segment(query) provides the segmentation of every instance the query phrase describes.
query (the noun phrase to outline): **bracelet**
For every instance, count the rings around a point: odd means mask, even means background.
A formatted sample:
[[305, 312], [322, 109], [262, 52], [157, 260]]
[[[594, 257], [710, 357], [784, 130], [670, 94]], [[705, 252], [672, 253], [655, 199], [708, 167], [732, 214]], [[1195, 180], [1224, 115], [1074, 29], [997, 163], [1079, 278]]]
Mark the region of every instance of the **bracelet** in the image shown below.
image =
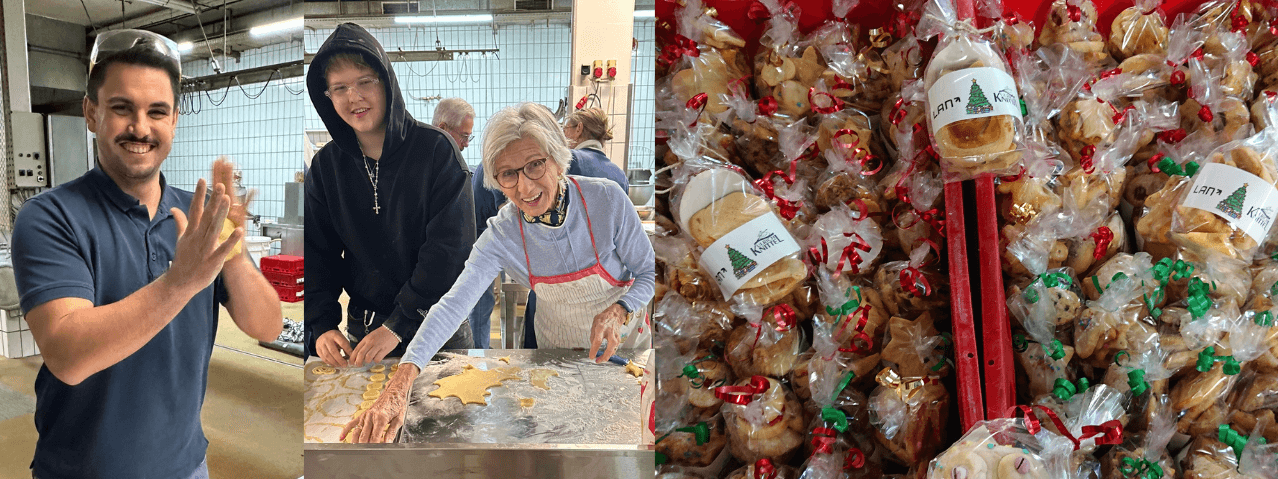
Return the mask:
[[383, 324], [382, 327], [386, 329], [397, 341], [398, 343], [402, 343], [402, 338], [396, 333], [391, 329]]

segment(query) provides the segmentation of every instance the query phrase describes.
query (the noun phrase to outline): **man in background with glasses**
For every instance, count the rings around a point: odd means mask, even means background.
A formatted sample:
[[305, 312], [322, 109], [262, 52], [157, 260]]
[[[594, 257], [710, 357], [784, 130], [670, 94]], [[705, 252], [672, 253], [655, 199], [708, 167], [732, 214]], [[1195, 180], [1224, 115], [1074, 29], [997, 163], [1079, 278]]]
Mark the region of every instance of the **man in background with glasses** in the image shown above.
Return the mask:
[[[356, 24], [340, 24], [317, 51], [306, 77], [310, 98], [333, 140], [317, 153], [307, 174], [305, 252], [307, 273], [305, 315], [307, 352], [336, 367], [358, 366], [402, 355], [408, 339], [414, 336], [429, 311], [459, 276], [476, 237], [470, 174], [448, 132], [414, 120], [408, 112], [389, 59], [374, 37]], [[444, 348], [465, 349], [473, 347], [471, 327], [464, 321]], [[343, 314], [338, 299], [344, 290], [348, 296], [346, 335], [339, 328]]]
[[246, 205], [234, 203], [232, 164], [221, 159], [213, 165], [213, 193], [205, 203], [205, 180], [199, 180], [194, 193], [168, 186], [159, 170], [171, 148], [176, 123], [181, 61], [174, 41], [141, 30], [119, 30], [101, 33], [94, 43], [83, 110], [89, 131], [95, 132], [98, 152], [96, 169], [30, 200], [17, 215], [14, 233], [14, 267], [23, 310], [44, 361], [35, 381], [37, 441], [32, 476], [39, 479], [102, 478], [207, 478], [206, 445], [200, 418], [220, 303], [224, 304], [237, 326], [255, 339], [273, 341], [283, 328], [278, 296], [242, 248]]

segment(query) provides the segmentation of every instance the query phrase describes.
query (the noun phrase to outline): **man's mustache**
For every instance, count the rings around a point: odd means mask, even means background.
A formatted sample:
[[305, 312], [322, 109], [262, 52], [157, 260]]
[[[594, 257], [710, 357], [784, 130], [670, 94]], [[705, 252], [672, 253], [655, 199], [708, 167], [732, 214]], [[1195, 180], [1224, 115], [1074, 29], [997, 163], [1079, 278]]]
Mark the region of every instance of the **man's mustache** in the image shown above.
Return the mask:
[[143, 143], [149, 144], [153, 146], [158, 146], [158, 141], [149, 136], [143, 137], [138, 137], [134, 135], [126, 133], [118, 135], [115, 139], [116, 143], [126, 142]]

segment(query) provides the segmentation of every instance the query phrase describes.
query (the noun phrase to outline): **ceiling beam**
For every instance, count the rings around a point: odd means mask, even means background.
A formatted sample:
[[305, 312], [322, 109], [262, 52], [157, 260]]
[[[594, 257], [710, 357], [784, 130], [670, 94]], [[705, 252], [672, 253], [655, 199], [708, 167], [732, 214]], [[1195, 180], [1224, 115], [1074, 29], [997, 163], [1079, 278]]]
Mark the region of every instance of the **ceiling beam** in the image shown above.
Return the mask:
[[192, 2], [185, 0], [141, 0], [142, 2], [182, 12], [190, 14], [194, 14], [198, 12], [197, 6]]

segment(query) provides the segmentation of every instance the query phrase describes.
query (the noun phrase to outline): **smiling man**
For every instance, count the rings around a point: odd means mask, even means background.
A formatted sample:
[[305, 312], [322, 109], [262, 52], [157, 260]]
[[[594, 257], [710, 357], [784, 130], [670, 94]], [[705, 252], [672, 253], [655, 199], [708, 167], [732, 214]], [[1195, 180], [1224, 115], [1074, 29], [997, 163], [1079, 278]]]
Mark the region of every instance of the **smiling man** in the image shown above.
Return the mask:
[[[407, 110], [389, 59], [376, 40], [363, 28], [348, 22], [338, 26], [316, 53], [307, 73], [307, 87], [313, 104], [333, 139], [315, 157], [307, 174], [305, 252], [307, 270], [305, 324], [308, 353], [333, 366], [361, 365], [403, 355], [407, 340], [415, 335], [425, 316], [458, 277], [475, 239], [474, 206], [468, 170], [455, 143], [445, 131], [412, 119]], [[444, 348], [467, 349], [473, 346], [470, 325], [463, 322]], [[343, 314], [338, 299], [344, 290], [348, 296], [346, 335], [339, 328]]]
[[159, 170], [170, 150], [179, 113], [176, 109], [180, 62], [175, 42], [147, 31], [119, 30], [100, 34], [95, 42], [83, 110], [89, 130], [96, 133], [98, 156], [96, 169], [30, 200], [18, 214], [14, 231], [14, 267], [23, 310], [44, 361], [35, 381], [37, 445], [32, 466], [34, 478], [207, 478], [206, 447], [200, 417], [220, 304], [225, 305], [236, 325], [257, 340], [274, 340], [283, 328], [278, 296], [241, 248], [245, 206], [231, 202], [232, 164], [215, 162], [213, 195], [205, 202], [205, 180], [200, 179], [194, 193], [169, 186]]

